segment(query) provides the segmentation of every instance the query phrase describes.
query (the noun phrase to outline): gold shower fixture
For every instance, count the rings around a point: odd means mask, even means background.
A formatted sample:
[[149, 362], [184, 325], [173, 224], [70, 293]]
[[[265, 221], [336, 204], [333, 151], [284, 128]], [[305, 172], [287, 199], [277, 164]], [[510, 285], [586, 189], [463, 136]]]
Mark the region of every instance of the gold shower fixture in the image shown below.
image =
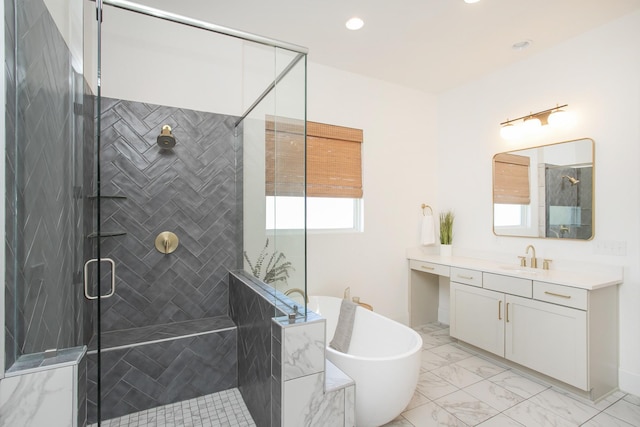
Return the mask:
[[568, 176], [569, 175], [564, 175], [560, 178], [567, 178], [567, 179], [571, 184], [572, 187], [580, 182], [580, 180], [574, 177]]
[[176, 234], [170, 231], [166, 231], [160, 233], [155, 240], [155, 246], [158, 251], [164, 254], [169, 254], [175, 251], [179, 244], [179, 240]]
[[171, 149], [176, 145], [176, 141], [174, 135], [173, 137], [172, 129], [170, 125], [164, 125], [162, 127], [160, 135], [158, 135], [157, 140], [157, 145], [164, 149]]

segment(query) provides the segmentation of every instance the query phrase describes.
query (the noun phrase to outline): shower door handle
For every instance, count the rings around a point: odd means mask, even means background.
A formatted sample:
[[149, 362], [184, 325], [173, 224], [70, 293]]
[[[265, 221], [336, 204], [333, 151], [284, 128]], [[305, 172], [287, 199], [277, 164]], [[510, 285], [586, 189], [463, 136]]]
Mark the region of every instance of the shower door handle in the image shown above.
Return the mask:
[[[86, 299], [92, 300], [108, 298], [115, 294], [115, 263], [112, 259], [108, 258], [103, 258], [99, 260], [97, 259], [91, 259], [86, 262], [84, 266], [84, 294]], [[88, 283], [89, 281], [88, 276], [88, 268], [90, 264], [95, 262], [107, 262], [111, 264], [111, 281], [110, 292], [104, 295], [100, 295], [94, 296], [89, 295]], [[98, 282], [101, 280], [98, 276]], [[98, 284], [98, 290], [100, 287]]]

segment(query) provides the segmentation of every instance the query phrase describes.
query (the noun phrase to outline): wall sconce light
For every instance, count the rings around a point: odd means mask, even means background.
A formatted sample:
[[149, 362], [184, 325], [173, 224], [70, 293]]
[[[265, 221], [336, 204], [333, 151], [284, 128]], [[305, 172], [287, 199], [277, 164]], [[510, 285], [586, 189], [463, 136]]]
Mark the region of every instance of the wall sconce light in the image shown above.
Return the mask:
[[562, 104], [550, 109], [545, 110], [535, 113], [531, 113], [527, 115], [500, 123], [501, 127], [500, 133], [503, 138], [508, 140], [520, 138], [525, 133], [530, 132], [534, 132], [542, 126], [549, 124], [553, 126], [559, 126], [564, 125], [567, 121], [568, 115], [564, 109], [569, 104]]

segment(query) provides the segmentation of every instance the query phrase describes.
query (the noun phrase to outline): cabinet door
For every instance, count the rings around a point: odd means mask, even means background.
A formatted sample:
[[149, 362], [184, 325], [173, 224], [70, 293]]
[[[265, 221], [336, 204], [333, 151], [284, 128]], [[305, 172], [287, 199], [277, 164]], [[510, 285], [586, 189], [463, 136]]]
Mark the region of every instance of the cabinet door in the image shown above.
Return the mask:
[[529, 299], [507, 295], [505, 318], [506, 323], [505, 350], [505, 358], [584, 390], [588, 390], [587, 371], [587, 320], [585, 311]]
[[500, 356], [504, 357], [504, 309], [505, 305], [504, 294], [454, 282], [450, 283], [450, 335], [460, 340]]

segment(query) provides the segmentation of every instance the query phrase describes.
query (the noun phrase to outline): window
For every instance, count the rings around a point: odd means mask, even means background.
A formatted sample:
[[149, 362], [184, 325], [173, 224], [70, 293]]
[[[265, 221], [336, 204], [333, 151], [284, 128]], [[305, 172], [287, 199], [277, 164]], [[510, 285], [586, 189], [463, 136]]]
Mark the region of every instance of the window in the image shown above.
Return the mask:
[[501, 153], [494, 156], [494, 203], [505, 204], [515, 204], [528, 205], [530, 202], [530, 193], [529, 172], [530, 158], [526, 156], [522, 156], [505, 153]]
[[[362, 230], [362, 178], [361, 149], [363, 138], [362, 130], [307, 121], [307, 149], [304, 153], [304, 130], [303, 122], [296, 120], [268, 117], [266, 124], [266, 162], [267, 229], [300, 229], [304, 227], [304, 197], [305, 191], [307, 196], [307, 228], [311, 230]], [[300, 160], [306, 153], [306, 187], [304, 183], [304, 163]]]
[[493, 180], [494, 184], [494, 228], [516, 228], [527, 227], [529, 222], [530, 186], [530, 173], [529, 169], [530, 157], [503, 153], [499, 153], [494, 158]]
[[494, 204], [494, 227], [496, 228], [527, 227], [529, 222], [529, 205], [511, 204]]
[[[361, 199], [340, 198], [308, 197], [307, 202], [307, 230], [341, 230], [346, 231], [361, 230], [362, 226], [361, 213]], [[305, 212], [304, 207], [304, 201], [303, 197], [267, 196], [266, 201], [267, 206], [266, 215], [267, 229], [302, 229], [304, 225]]]

